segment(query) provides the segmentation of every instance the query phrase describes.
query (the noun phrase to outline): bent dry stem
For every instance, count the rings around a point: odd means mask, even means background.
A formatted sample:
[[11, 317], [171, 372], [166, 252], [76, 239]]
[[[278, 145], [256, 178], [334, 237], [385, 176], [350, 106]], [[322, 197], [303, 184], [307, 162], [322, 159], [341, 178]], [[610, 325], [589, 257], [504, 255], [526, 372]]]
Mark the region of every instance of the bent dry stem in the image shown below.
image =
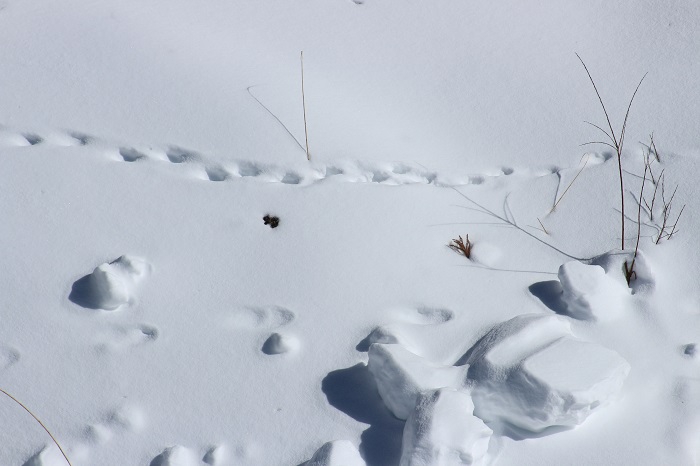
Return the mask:
[[583, 145], [592, 144], [602, 144], [610, 147], [615, 150], [617, 157], [619, 174], [620, 190], [621, 216], [621, 248], [624, 252], [625, 246], [625, 215], [624, 196], [623, 173], [621, 159], [627, 123], [632, 103], [639, 89], [647, 74], [644, 75], [639, 82], [630, 100], [621, 129], [619, 137], [615, 134], [609, 115], [599, 92], [590, 72], [581, 57], [576, 52], [576, 55], [582, 64], [587, 74], [597, 96], [604, 113], [609, 130], [609, 132], [597, 125], [589, 122], [585, 122], [601, 131], [607, 137], [610, 142], [600, 141], [586, 143]]
[[44, 430], [48, 434], [63, 456], [69, 466], [73, 466], [72, 465], [66, 454], [60, 445], [50, 431], [46, 427], [39, 418], [30, 411], [25, 405], [3, 389], [0, 389], [0, 392], [8, 397], [21, 407], [35, 419]]

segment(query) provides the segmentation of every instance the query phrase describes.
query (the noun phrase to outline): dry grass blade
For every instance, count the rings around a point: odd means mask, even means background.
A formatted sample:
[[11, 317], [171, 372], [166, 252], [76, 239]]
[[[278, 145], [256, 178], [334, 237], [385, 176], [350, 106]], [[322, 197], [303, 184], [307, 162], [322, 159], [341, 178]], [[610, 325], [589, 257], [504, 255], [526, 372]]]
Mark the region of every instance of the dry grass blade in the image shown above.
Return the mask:
[[0, 389], [0, 393], [1, 392], [11, 399], [20, 406], [35, 419], [51, 438], [54, 443], [58, 448], [69, 466], [73, 466], [62, 448], [50, 431], [46, 427], [39, 418], [30, 411], [25, 405], [3, 389]]
[[621, 221], [621, 249], [625, 250], [625, 217], [624, 194], [623, 173], [621, 161], [623, 147], [628, 119], [633, 101], [639, 89], [647, 74], [642, 77], [630, 99], [620, 132], [619, 139], [615, 134], [610, 118], [599, 91], [591, 74], [582, 58], [576, 53], [577, 57], [582, 64], [589, 78], [604, 113], [609, 130], [608, 132], [596, 125], [589, 123], [600, 130], [610, 139], [610, 143], [604, 142], [594, 142], [594, 143], [606, 145], [614, 149], [617, 155], [620, 187]]
[[[634, 269], [638, 253], [641, 234], [641, 217], [642, 203], [638, 202], [637, 231], [637, 236], [635, 248], [631, 264], [628, 265], [626, 260], [624, 264], [625, 275], [628, 286], [633, 278], [636, 278], [637, 275]], [[644, 189], [649, 166], [646, 163], [639, 197], [641, 201], [644, 197]]]
[[461, 234], [457, 239], [453, 239], [451, 243], [447, 245], [449, 248], [458, 253], [463, 255], [467, 258], [470, 258], [473, 245], [469, 239], [468, 234], [467, 234], [465, 239], [462, 239]]
[[310, 156], [308, 140], [307, 120], [306, 113], [305, 95], [304, 88], [304, 79], [303, 56], [303, 50], [300, 54], [301, 74], [301, 89], [302, 93], [303, 113], [304, 120], [305, 138], [306, 150], [307, 160], [311, 161], [310, 160]]
[[585, 161], [583, 165], [577, 174], [567, 187], [560, 197], [559, 198], [555, 203], [550, 212], [550, 213], [554, 211], [559, 203], [563, 198], [569, 190], [585, 168], [589, 160], [589, 156], [587, 154], [586, 157]]

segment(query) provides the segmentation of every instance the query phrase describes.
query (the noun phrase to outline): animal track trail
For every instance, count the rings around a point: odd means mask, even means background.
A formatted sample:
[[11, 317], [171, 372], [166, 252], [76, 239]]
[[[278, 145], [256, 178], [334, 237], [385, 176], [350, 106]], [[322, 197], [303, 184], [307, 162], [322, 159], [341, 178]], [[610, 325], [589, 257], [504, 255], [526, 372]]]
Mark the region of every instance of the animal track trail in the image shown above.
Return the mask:
[[227, 318], [227, 325], [231, 328], [237, 329], [258, 330], [274, 330], [289, 324], [296, 319], [295, 313], [288, 309], [280, 306], [274, 306], [262, 307], [249, 307], [234, 311], [232, 315]]
[[[506, 166], [494, 170], [473, 174], [439, 173], [428, 169], [419, 164], [408, 162], [375, 162], [355, 160], [345, 160], [326, 165], [316, 163], [293, 168], [247, 160], [230, 161], [224, 165], [218, 164], [198, 151], [175, 145], [154, 146], [122, 144], [109, 141], [77, 131], [63, 130], [49, 130], [41, 132], [13, 130], [0, 125], [0, 147], [28, 147], [36, 145], [47, 147], [92, 146], [99, 147], [111, 159], [128, 163], [167, 162], [177, 165], [187, 165], [190, 170], [185, 170], [184, 175], [201, 179], [208, 182], [230, 182], [245, 179], [250, 181], [285, 184], [291, 186], [304, 186], [320, 182], [367, 183], [394, 186], [421, 184], [442, 187], [450, 187], [485, 184], [496, 178], [513, 175], [516, 170]], [[590, 163], [596, 163], [594, 156]]]

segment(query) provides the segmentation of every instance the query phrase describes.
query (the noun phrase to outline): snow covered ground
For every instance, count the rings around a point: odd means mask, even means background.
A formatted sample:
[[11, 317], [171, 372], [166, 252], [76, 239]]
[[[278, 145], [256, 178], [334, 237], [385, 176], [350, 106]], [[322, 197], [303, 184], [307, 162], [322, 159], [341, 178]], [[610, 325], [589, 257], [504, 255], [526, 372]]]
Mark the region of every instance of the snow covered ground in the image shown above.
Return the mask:
[[[0, 0], [0, 258], [0, 388], [23, 402], [50, 430], [74, 466], [305, 465], [309, 466], [528, 465], [700, 465], [700, 263], [697, 173], [700, 166], [700, 97], [692, 85], [700, 74], [697, 2], [502, 2], [347, 0], [290, 2], [85, 1]], [[0, 465], [57, 466], [67, 462], [42, 427], [7, 396], [0, 394]], [[651, 213], [643, 204], [640, 249], [633, 280], [627, 285], [622, 266], [634, 250], [645, 141], [653, 130], [661, 158], [651, 164], [656, 180], [664, 169], [666, 200], [677, 185], [672, 221], [686, 204], [674, 237], [655, 243], [662, 220], [661, 196]], [[632, 107], [623, 159], [626, 215], [625, 252], [621, 252], [618, 160], [606, 146], [579, 146], [600, 136], [582, 120], [607, 125], [576, 51], [587, 62], [618, 131], [634, 87], [648, 73]], [[311, 161], [306, 161], [300, 91], [299, 52], [304, 50]], [[446, 247], [451, 240], [467, 233], [474, 245], [470, 260]], [[647, 179], [644, 193], [650, 201], [654, 185]]]

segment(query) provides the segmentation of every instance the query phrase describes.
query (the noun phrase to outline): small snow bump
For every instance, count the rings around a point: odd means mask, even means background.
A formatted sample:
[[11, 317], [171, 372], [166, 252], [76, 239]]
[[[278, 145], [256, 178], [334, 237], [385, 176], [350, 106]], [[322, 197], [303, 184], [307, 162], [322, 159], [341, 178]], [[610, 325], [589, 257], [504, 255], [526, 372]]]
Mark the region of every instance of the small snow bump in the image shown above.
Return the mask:
[[123, 405], [115, 411], [109, 416], [109, 421], [111, 424], [132, 432], [139, 432], [143, 430], [147, 423], [146, 415], [139, 407], [132, 405]]
[[85, 435], [86, 439], [91, 443], [102, 445], [108, 442], [113, 436], [113, 432], [109, 427], [102, 424], [92, 424], [87, 427]]
[[100, 264], [92, 273], [81, 278], [74, 283], [69, 298], [74, 303], [82, 307], [93, 309], [114, 310], [131, 302], [134, 298], [135, 289], [138, 284], [150, 271], [150, 265], [142, 259], [136, 257], [125, 255], [109, 263]]
[[365, 462], [362, 458], [358, 450], [350, 441], [344, 440], [337, 440], [325, 444], [315, 452], [313, 456], [304, 466], [365, 466]]
[[21, 134], [6, 130], [0, 128], [0, 145], [7, 146], [12, 146], [19, 147], [30, 146], [31, 144], [26, 137]]
[[262, 352], [268, 355], [274, 355], [287, 353], [296, 351], [299, 347], [299, 343], [296, 337], [278, 333], [272, 333], [264, 343], [262, 347]]
[[198, 466], [200, 463], [199, 459], [194, 451], [188, 448], [178, 445], [164, 449], [165, 450], [151, 461], [150, 466]]
[[211, 466], [219, 466], [224, 464], [231, 457], [228, 446], [222, 445], [217, 445], [209, 448], [202, 459], [203, 462]]

